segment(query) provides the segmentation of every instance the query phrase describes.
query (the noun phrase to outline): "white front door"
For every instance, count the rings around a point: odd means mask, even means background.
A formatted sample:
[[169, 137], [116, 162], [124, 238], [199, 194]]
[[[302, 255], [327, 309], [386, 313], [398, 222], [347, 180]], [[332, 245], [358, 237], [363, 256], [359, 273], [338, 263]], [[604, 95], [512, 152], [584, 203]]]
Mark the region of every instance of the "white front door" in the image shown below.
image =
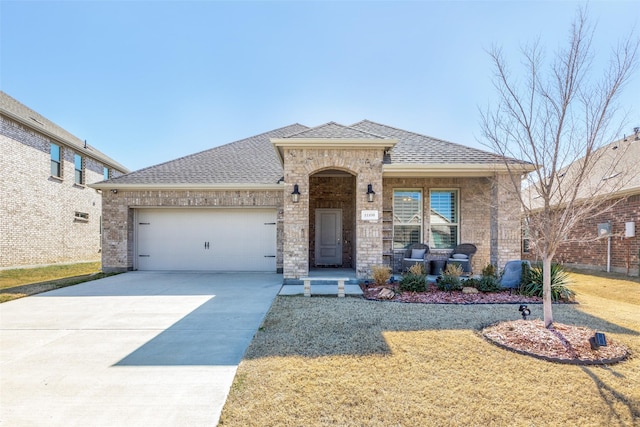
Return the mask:
[[316, 209], [315, 259], [315, 265], [342, 265], [342, 209]]

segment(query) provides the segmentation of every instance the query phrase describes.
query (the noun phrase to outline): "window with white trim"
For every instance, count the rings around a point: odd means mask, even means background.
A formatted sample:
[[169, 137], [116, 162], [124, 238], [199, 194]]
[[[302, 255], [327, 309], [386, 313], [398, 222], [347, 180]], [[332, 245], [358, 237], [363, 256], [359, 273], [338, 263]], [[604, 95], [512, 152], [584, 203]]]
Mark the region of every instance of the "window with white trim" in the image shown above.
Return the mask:
[[458, 190], [454, 189], [435, 189], [430, 191], [430, 235], [429, 244], [432, 249], [452, 249], [458, 244], [459, 238], [459, 213]]
[[51, 143], [50, 146], [50, 155], [51, 159], [50, 162], [51, 176], [61, 178], [62, 176], [62, 149], [59, 145]]
[[415, 189], [409, 189], [405, 190], [394, 190], [393, 201], [393, 249], [402, 249], [407, 247], [414, 243], [422, 243], [422, 191]]
[[84, 183], [84, 160], [82, 156], [78, 154], [74, 154], [75, 176], [75, 183], [81, 185], [85, 184]]

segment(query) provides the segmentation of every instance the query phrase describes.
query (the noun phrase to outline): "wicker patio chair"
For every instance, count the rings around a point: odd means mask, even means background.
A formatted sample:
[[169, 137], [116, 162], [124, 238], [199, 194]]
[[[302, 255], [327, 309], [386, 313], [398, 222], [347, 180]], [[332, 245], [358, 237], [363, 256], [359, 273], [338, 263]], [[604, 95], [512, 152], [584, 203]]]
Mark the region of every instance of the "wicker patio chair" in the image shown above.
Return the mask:
[[426, 273], [428, 273], [429, 266], [428, 263], [427, 258], [430, 249], [428, 245], [421, 243], [415, 243], [408, 247], [405, 251], [404, 257], [402, 261], [402, 265], [403, 271], [407, 271], [408, 268], [417, 263], [422, 263]]
[[472, 257], [478, 251], [475, 245], [467, 243], [463, 243], [465, 244], [460, 244], [455, 247], [447, 262], [452, 262], [457, 263], [461, 265], [464, 273], [471, 273]]

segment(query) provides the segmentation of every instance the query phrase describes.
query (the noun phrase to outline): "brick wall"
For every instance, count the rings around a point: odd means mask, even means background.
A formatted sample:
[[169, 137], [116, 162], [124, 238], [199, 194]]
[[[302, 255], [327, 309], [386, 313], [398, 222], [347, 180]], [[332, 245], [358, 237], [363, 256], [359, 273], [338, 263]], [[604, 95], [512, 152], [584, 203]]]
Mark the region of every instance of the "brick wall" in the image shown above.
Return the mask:
[[[597, 239], [597, 224], [611, 222], [613, 235], [611, 239], [610, 266], [611, 271], [634, 276], [638, 276], [638, 253], [640, 246], [640, 193], [629, 197], [612, 200], [611, 203], [616, 205], [611, 208], [601, 208], [605, 213], [595, 215], [580, 222], [570, 235], [567, 242], [560, 247], [553, 261], [580, 269], [588, 269], [606, 271], [607, 265], [608, 238]], [[626, 222], [635, 222], [636, 236], [631, 238], [624, 238]], [[538, 259], [533, 247], [531, 252], [523, 255], [534, 262]], [[568, 242], [577, 239], [583, 242]]]
[[[74, 150], [62, 146], [62, 179], [51, 177], [50, 160], [50, 139], [34, 130], [0, 115], [0, 141], [3, 151], [0, 161], [0, 181], [2, 185], [0, 191], [0, 268], [7, 268], [64, 263], [99, 261], [101, 248], [100, 236], [101, 196], [96, 190], [74, 183]], [[103, 164], [85, 156], [85, 184], [103, 180]], [[76, 211], [88, 214], [88, 220], [75, 218]]]
[[[389, 178], [384, 180], [384, 209], [389, 212], [393, 208], [393, 189], [421, 189], [423, 194], [423, 242], [429, 244], [430, 217], [429, 212], [429, 190], [434, 189], [459, 189], [459, 205], [460, 243], [473, 243], [478, 249], [472, 260], [472, 271], [479, 272], [490, 262], [502, 267], [509, 259], [518, 259], [520, 255], [520, 224], [518, 212], [517, 200], [510, 195], [506, 186], [499, 191], [495, 181], [503, 178], [455, 178]], [[432, 259], [447, 258], [451, 251], [432, 249], [430, 253]], [[394, 269], [398, 270], [403, 251], [395, 251]]]
[[[372, 184], [375, 192], [382, 188], [382, 167], [383, 149], [361, 149], [357, 150], [308, 148], [302, 149], [285, 148], [284, 155], [285, 194], [289, 195], [293, 190], [293, 186], [297, 184], [301, 193], [300, 201], [294, 204], [289, 196], [284, 198], [284, 228], [283, 261], [284, 279], [293, 279], [308, 275], [310, 255], [310, 211], [312, 207], [310, 201], [310, 191], [317, 191], [310, 185], [318, 182], [310, 178], [316, 173], [326, 170], [336, 170], [348, 173], [355, 177], [353, 188], [354, 229], [355, 253], [356, 260], [351, 261], [359, 278], [370, 275], [371, 266], [381, 264], [383, 247], [382, 240], [382, 198], [378, 197], [371, 203], [367, 202], [366, 192], [368, 184]], [[379, 221], [363, 221], [360, 214], [361, 210], [377, 210], [380, 214]]]
[[283, 227], [283, 192], [278, 190], [262, 191], [228, 191], [192, 190], [149, 190], [131, 191], [119, 190], [116, 194], [106, 190], [103, 194], [104, 201], [103, 214], [104, 219], [103, 228], [103, 254], [102, 258], [103, 270], [108, 272], [130, 270], [134, 268], [134, 209], [148, 207], [273, 207], [277, 209], [277, 237], [278, 245], [276, 255], [276, 267], [281, 271], [283, 263], [282, 241]]

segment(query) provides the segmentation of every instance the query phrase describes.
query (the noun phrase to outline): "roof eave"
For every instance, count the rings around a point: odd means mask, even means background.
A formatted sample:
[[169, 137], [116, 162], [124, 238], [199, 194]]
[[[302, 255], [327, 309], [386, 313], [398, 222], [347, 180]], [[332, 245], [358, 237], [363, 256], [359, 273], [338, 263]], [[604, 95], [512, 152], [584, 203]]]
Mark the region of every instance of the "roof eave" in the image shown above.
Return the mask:
[[106, 181], [88, 185], [90, 187], [99, 190], [145, 191], [150, 190], [201, 190], [224, 191], [240, 190], [247, 191], [260, 191], [281, 190], [284, 188], [283, 184], [269, 184], [247, 183], [205, 183], [201, 184], [195, 183], [180, 183], [172, 184], [150, 183], [117, 183]]
[[524, 174], [530, 172], [534, 169], [533, 165], [525, 164], [519, 164], [506, 166], [504, 163], [482, 164], [466, 163], [447, 163], [445, 164], [387, 164], [383, 165], [383, 176], [404, 178], [409, 177], [487, 177], [497, 174], [520, 173]]
[[93, 151], [80, 147], [75, 143], [62, 138], [56, 135], [44, 128], [38, 127], [34, 127], [33, 124], [27, 121], [20, 116], [15, 114], [10, 111], [3, 109], [0, 112], [12, 120], [14, 120], [29, 128], [34, 130], [59, 143], [99, 160], [106, 165], [111, 167], [125, 174], [130, 172], [130, 170], [113, 159], [109, 158], [108, 156], [97, 150]]

